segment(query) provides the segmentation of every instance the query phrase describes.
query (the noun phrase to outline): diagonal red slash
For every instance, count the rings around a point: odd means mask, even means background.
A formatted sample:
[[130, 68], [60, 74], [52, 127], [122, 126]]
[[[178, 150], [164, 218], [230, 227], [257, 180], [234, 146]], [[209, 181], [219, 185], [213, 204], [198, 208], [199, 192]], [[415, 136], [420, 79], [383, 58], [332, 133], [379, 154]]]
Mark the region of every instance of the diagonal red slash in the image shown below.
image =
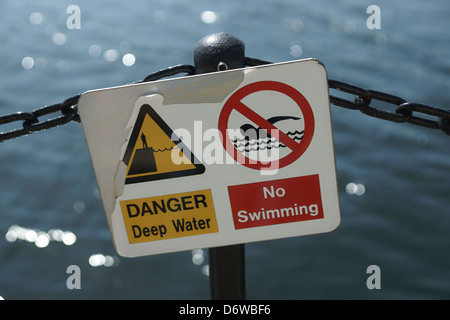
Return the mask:
[[[273, 81], [258, 81], [246, 85], [240, 88], [230, 96], [223, 106], [219, 116], [218, 126], [223, 147], [231, 157], [239, 163], [249, 168], [257, 170], [263, 170], [275, 167], [279, 169], [289, 165], [298, 159], [306, 150], [310, 144], [313, 138], [315, 125], [314, 120], [314, 114], [308, 101], [298, 90], [284, 83]], [[228, 131], [228, 124], [230, 116], [233, 110], [235, 110], [273, 136], [291, 150], [291, 152], [278, 160], [271, 161], [269, 166], [263, 162], [249, 158], [240, 152], [235, 148], [228, 148], [232, 145]], [[282, 131], [248, 107], [241, 100], [249, 95], [260, 91], [272, 91], [279, 92], [291, 98], [297, 105], [300, 109], [305, 123], [304, 134], [299, 144]]]
[[234, 107], [234, 109], [253, 122], [258, 126], [277, 139], [282, 143], [292, 150], [298, 149], [298, 143], [293, 140], [289, 136], [272, 124], [255, 112], [248, 107], [240, 101]]

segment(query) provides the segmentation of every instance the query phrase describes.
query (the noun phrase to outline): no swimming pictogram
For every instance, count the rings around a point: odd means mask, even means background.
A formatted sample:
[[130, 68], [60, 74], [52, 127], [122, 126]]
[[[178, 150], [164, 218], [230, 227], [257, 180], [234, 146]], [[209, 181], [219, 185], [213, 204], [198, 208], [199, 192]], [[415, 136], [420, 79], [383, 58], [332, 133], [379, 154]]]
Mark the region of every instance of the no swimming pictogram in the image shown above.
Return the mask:
[[[273, 81], [259, 81], [244, 86], [231, 95], [224, 105], [220, 114], [218, 126], [224, 148], [233, 159], [244, 166], [257, 170], [274, 169], [282, 168], [294, 162], [306, 151], [313, 137], [315, 124], [313, 111], [307, 99], [296, 89], [284, 83]], [[259, 151], [283, 147], [286, 151], [282, 153], [276, 153], [277, 156], [265, 161], [251, 156], [252, 151]], [[267, 93], [264, 97], [256, 100], [251, 106], [245, 104], [242, 100], [254, 94], [262, 92]], [[241, 122], [245, 119], [246, 123], [231, 121], [232, 114], [240, 114]], [[242, 135], [236, 139], [236, 134], [231, 137], [230, 131]], [[287, 130], [283, 123], [288, 123], [292, 126]], [[286, 108], [289, 103], [292, 108]], [[265, 99], [268, 94], [270, 99]], [[254, 125], [247, 123], [251, 121]]]

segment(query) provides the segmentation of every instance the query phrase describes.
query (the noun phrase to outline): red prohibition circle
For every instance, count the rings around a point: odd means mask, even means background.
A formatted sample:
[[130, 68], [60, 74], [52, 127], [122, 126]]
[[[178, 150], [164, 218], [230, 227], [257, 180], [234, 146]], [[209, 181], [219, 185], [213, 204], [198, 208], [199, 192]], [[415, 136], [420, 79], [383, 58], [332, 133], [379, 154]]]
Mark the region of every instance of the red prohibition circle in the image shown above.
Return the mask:
[[[296, 161], [306, 150], [310, 144], [314, 133], [315, 124], [313, 112], [309, 103], [305, 97], [298, 91], [294, 88], [284, 83], [273, 81], [259, 81], [247, 85], [241, 88], [231, 95], [224, 105], [219, 116], [218, 128], [221, 133], [220, 137], [224, 148], [233, 159], [244, 166], [257, 170], [270, 170], [282, 168]], [[299, 143], [296, 142], [279, 130], [280, 135], [277, 139], [291, 149], [290, 153], [282, 158], [271, 162], [270, 164], [249, 158], [243, 154], [238, 155], [239, 151], [234, 147], [227, 132], [227, 128], [230, 115], [234, 109], [265, 130], [278, 129], [242, 103], [241, 100], [251, 94], [260, 91], [275, 91], [284, 94], [292, 99], [300, 109], [303, 115], [305, 128], [303, 137]]]

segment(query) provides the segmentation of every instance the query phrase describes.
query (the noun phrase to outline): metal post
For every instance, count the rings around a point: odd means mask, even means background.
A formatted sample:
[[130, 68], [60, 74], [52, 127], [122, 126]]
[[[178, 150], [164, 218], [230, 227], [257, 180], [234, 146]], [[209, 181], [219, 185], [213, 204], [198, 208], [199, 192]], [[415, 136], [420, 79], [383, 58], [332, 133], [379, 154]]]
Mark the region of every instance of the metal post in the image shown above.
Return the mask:
[[[218, 300], [233, 299], [245, 299], [245, 258], [244, 245], [240, 244], [209, 249], [209, 260], [211, 293], [212, 299]], [[197, 74], [213, 72], [245, 67], [245, 46], [243, 42], [235, 37], [225, 33], [215, 33], [207, 36], [201, 39], [197, 44], [194, 51], [194, 59], [195, 69]]]

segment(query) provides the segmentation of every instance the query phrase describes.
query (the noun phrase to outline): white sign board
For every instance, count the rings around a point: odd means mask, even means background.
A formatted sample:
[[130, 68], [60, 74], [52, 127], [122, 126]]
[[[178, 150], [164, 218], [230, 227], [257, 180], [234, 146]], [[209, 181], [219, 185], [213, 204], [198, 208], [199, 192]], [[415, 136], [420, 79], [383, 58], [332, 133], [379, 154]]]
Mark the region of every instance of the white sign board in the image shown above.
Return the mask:
[[305, 235], [332, 231], [339, 225], [340, 219], [326, 69], [315, 58], [297, 61], [213, 73], [91, 91], [82, 95], [78, 103], [78, 108], [115, 247], [120, 255], [131, 257]]

